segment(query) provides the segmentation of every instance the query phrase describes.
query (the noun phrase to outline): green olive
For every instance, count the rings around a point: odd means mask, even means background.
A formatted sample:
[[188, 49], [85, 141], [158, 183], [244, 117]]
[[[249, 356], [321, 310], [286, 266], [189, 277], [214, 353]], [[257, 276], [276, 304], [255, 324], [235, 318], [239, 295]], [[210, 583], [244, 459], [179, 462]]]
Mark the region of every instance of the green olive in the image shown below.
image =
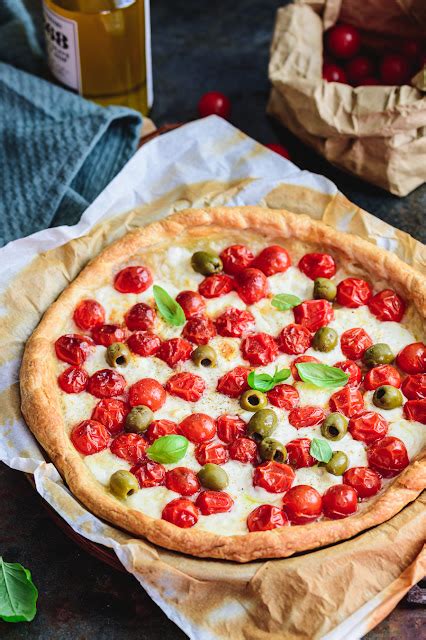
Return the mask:
[[287, 457], [287, 451], [284, 445], [280, 442], [272, 438], [267, 437], [262, 440], [259, 444], [259, 453], [262, 460], [273, 460], [279, 462], [283, 462]]
[[382, 385], [375, 390], [373, 397], [373, 401], [374, 405], [380, 408], [390, 410], [402, 406], [403, 402], [403, 397], [401, 391], [397, 388], [393, 386], [389, 385]]
[[109, 489], [118, 499], [124, 499], [136, 492], [139, 488], [138, 482], [135, 476], [127, 470], [118, 470], [111, 475], [109, 483]]
[[276, 413], [270, 409], [260, 409], [251, 417], [248, 423], [247, 430], [248, 435], [252, 436], [257, 442], [271, 435], [277, 425], [278, 421]]
[[321, 428], [321, 432], [324, 437], [330, 440], [336, 441], [343, 438], [347, 431], [348, 421], [345, 416], [337, 412], [333, 412], [328, 415], [322, 424]]
[[337, 344], [338, 340], [338, 336], [337, 332], [333, 329], [329, 327], [322, 327], [316, 331], [313, 340], [312, 345], [315, 350], [323, 352], [328, 352], [332, 350]]
[[337, 288], [335, 284], [330, 280], [326, 278], [320, 277], [314, 280], [314, 284], [313, 295], [314, 299], [324, 299], [331, 302], [335, 299], [337, 292]]
[[212, 367], [216, 366], [217, 360], [217, 356], [215, 350], [211, 347], [207, 345], [201, 345], [196, 348], [191, 354], [191, 358], [195, 365], [203, 367]]
[[365, 352], [362, 359], [364, 364], [369, 367], [373, 367], [379, 365], [385, 364], [389, 364], [393, 361], [395, 357], [390, 348], [388, 344], [382, 343], [378, 343], [368, 348]]
[[152, 411], [149, 407], [143, 405], [139, 405], [133, 407], [129, 413], [126, 418], [125, 425], [125, 429], [127, 432], [138, 433], [142, 433], [146, 431], [153, 420], [154, 419], [154, 415]]
[[211, 252], [203, 251], [196, 251], [192, 256], [191, 261], [191, 265], [194, 270], [195, 271], [202, 274], [206, 276], [216, 274], [222, 271], [223, 269], [222, 261], [218, 255]]
[[121, 366], [125, 366], [129, 363], [130, 359], [130, 352], [128, 348], [124, 343], [117, 342], [112, 344], [107, 348], [106, 355], [106, 359], [109, 365], [113, 367]]
[[213, 490], [222, 490], [227, 487], [229, 481], [228, 476], [225, 470], [218, 465], [211, 463], [206, 463], [198, 472], [198, 477], [203, 487]]
[[338, 476], [342, 475], [347, 470], [349, 462], [348, 457], [345, 452], [341, 451], [335, 451], [329, 461], [325, 467], [327, 471], [331, 474]]
[[242, 394], [239, 401], [241, 408], [251, 412], [255, 412], [265, 408], [267, 404], [267, 398], [265, 394], [257, 390], [249, 389]]

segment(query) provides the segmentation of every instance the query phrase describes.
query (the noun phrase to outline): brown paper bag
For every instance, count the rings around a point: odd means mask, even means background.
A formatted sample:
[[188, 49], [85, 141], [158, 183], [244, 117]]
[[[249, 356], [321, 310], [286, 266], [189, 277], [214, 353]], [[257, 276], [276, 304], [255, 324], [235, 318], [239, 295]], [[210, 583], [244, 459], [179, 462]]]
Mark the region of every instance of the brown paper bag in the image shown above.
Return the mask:
[[267, 110], [295, 134], [334, 164], [397, 195], [404, 196], [426, 181], [426, 95], [416, 87], [406, 85], [401, 87], [371, 86], [353, 88], [349, 85], [327, 82], [322, 79], [323, 31], [333, 25], [338, 19], [359, 26], [368, 26], [370, 37], [388, 39], [388, 35], [426, 37], [426, 2], [422, 0], [365, 0], [361, 3], [350, 0], [298, 0], [297, 3], [278, 10], [270, 57], [269, 76], [273, 86]]

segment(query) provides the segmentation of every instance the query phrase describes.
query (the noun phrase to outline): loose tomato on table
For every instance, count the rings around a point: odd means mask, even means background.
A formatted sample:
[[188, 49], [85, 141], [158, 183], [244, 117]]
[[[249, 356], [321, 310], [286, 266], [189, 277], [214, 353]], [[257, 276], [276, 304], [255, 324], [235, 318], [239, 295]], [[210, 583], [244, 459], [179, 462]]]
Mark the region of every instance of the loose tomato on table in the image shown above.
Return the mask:
[[246, 431], [246, 423], [238, 416], [234, 416], [225, 414], [217, 417], [217, 434], [220, 439], [227, 444], [231, 443], [239, 437], [245, 435]]
[[362, 395], [357, 389], [347, 386], [334, 393], [329, 400], [329, 405], [332, 412], [339, 412], [350, 418], [354, 415], [361, 412], [364, 408], [364, 400]]
[[201, 398], [206, 388], [206, 385], [204, 379], [198, 375], [186, 372], [182, 372], [173, 375], [166, 383], [166, 388], [167, 392], [189, 402], [196, 402]]
[[197, 497], [195, 503], [202, 515], [209, 515], [228, 512], [232, 507], [234, 503], [233, 499], [228, 493], [221, 491], [206, 490], [201, 492]]
[[195, 452], [195, 456], [199, 464], [203, 466], [208, 463], [216, 464], [218, 465], [225, 464], [229, 459], [229, 450], [222, 443], [214, 442], [207, 442], [197, 445]]
[[291, 159], [291, 156], [288, 150], [283, 145], [275, 143], [269, 143], [264, 145], [265, 147], [283, 157], [287, 159]]
[[157, 315], [155, 310], [147, 304], [142, 302], [136, 304], [131, 307], [124, 317], [126, 325], [131, 331], [135, 331], [140, 330], [144, 331], [152, 329], [154, 327]]
[[364, 378], [364, 386], [366, 390], [376, 390], [379, 386], [388, 385], [399, 388], [401, 385], [401, 377], [396, 368], [391, 365], [380, 365], [373, 368], [367, 372]]
[[231, 245], [222, 251], [220, 255], [225, 273], [234, 276], [238, 274], [242, 270], [248, 267], [252, 263], [254, 256], [250, 249], [244, 245]]
[[198, 345], [206, 345], [210, 340], [216, 336], [216, 329], [212, 320], [206, 316], [202, 315], [198, 315], [189, 319], [184, 328], [182, 334], [184, 338]]
[[298, 264], [298, 268], [308, 277], [313, 280], [321, 277], [329, 279], [335, 275], [336, 271], [336, 264], [334, 259], [331, 255], [324, 253], [308, 253], [301, 258]]
[[132, 293], [136, 294], [141, 293], [148, 289], [152, 285], [153, 281], [152, 275], [149, 269], [144, 266], [129, 266], [117, 273], [114, 279], [114, 288], [121, 293]]
[[87, 391], [91, 394], [99, 398], [109, 398], [121, 395], [124, 391], [126, 387], [126, 381], [122, 375], [110, 369], [104, 369], [96, 372], [89, 378], [87, 386]]
[[409, 463], [409, 457], [404, 443], [398, 438], [391, 436], [387, 436], [372, 445], [367, 449], [367, 457], [369, 465], [383, 477], [388, 478], [398, 475]]
[[147, 443], [141, 435], [133, 433], [124, 433], [117, 436], [112, 442], [110, 446], [111, 452], [115, 455], [134, 465], [145, 460], [145, 456], [147, 445]]
[[169, 435], [178, 434], [178, 426], [176, 422], [166, 419], [159, 419], [154, 421], [149, 425], [145, 435], [147, 441], [151, 444], [157, 439], [164, 436]]
[[368, 304], [368, 303], [372, 296], [372, 290], [370, 284], [365, 280], [357, 278], [346, 278], [337, 285], [337, 292], [336, 301], [341, 305], [350, 308], [356, 308]]
[[124, 401], [114, 398], [104, 398], [99, 401], [93, 410], [91, 418], [103, 424], [107, 429], [110, 434], [115, 435], [123, 430], [126, 417], [129, 411], [129, 408]]
[[324, 62], [322, 70], [322, 77], [328, 82], [337, 82], [346, 84], [348, 81], [345, 71], [342, 67], [334, 63]]
[[361, 45], [361, 38], [358, 29], [348, 24], [341, 23], [335, 25], [328, 30], [325, 35], [326, 47], [330, 54], [340, 59], [347, 59], [351, 58], [357, 54]]
[[291, 373], [294, 380], [295, 381], [301, 381], [301, 379], [299, 373], [298, 374], [297, 364], [305, 362], [308, 362], [319, 363], [318, 359], [312, 356], [307, 356], [303, 355], [296, 358], [293, 361], [290, 366]]
[[89, 377], [87, 371], [77, 366], [70, 366], [58, 376], [58, 384], [63, 391], [70, 394], [77, 394], [82, 392], [86, 389]]
[[404, 395], [408, 400], [420, 400], [426, 398], [426, 374], [415, 374], [413, 375], [408, 375], [404, 380], [401, 388]]
[[418, 400], [408, 400], [403, 407], [404, 415], [408, 420], [419, 422], [426, 425], [426, 399], [420, 399]]
[[334, 318], [333, 308], [330, 302], [321, 299], [319, 300], [308, 300], [300, 304], [293, 308], [294, 317], [296, 323], [301, 325], [309, 330], [310, 332], [315, 333], [320, 328], [330, 323]]
[[403, 348], [398, 354], [396, 358], [396, 364], [402, 371], [409, 374], [426, 373], [426, 345], [420, 341], [415, 343], [412, 343]]
[[105, 324], [105, 310], [101, 304], [95, 300], [89, 299], [85, 299], [78, 304], [74, 312], [73, 317], [74, 321], [81, 330], [87, 331], [92, 329], [99, 325]]
[[343, 483], [352, 487], [357, 493], [359, 498], [362, 499], [371, 497], [377, 494], [381, 487], [381, 478], [377, 472], [367, 467], [353, 467], [346, 471], [343, 476]]
[[298, 485], [289, 489], [283, 499], [283, 510], [291, 524], [305, 524], [315, 520], [322, 514], [322, 499], [320, 494], [315, 488], [308, 485]]
[[310, 455], [311, 440], [308, 438], [298, 438], [287, 443], [286, 446], [288, 457], [288, 461], [293, 467], [298, 468], [310, 467], [317, 464], [317, 460]]
[[240, 298], [248, 305], [254, 304], [269, 294], [269, 287], [267, 278], [261, 269], [249, 267], [239, 272], [236, 277], [236, 290]]
[[277, 338], [277, 343], [278, 347], [283, 353], [295, 355], [302, 354], [311, 346], [312, 340], [312, 336], [310, 330], [300, 324], [291, 323], [283, 328]]
[[342, 352], [346, 357], [352, 360], [360, 360], [367, 348], [373, 345], [373, 341], [365, 330], [357, 327], [358, 328], [352, 328], [343, 332], [340, 339], [340, 344]]
[[292, 468], [287, 464], [274, 461], [270, 461], [261, 464], [255, 468], [253, 476], [253, 485], [261, 487], [267, 491], [273, 493], [281, 493], [289, 490], [295, 478], [295, 474]]
[[247, 336], [243, 341], [241, 347], [241, 351], [243, 358], [249, 361], [251, 365], [265, 365], [275, 360], [277, 354], [278, 348], [274, 337], [266, 333], [258, 332]]
[[164, 466], [154, 461], [148, 460], [146, 462], [140, 463], [132, 467], [130, 470], [137, 478], [140, 488], [147, 488], [157, 486], [161, 486], [165, 484], [166, 471]]
[[323, 495], [323, 511], [325, 516], [331, 519], [339, 519], [344, 518], [356, 512], [358, 496], [357, 491], [351, 486], [344, 484], [330, 486]]
[[132, 385], [129, 389], [129, 396], [128, 400], [131, 407], [142, 405], [149, 407], [152, 411], [156, 411], [162, 407], [166, 400], [166, 392], [163, 386], [156, 380], [152, 378], [143, 378]]
[[200, 489], [200, 483], [195, 472], [188, 468], [184, 467], [176, 467], [166, 472], [165, 484], [168, 489], [184, 496], [189, 496], [197, 493]]
[[197, 292], [186, 290], [179, 293], [176, 298], [176, 302], [181, 306], [184, 312], [186, 319], [188, 319], [201, 314], [205, 312], [206, 306], [205, 301], [201, 295]]
[[280, 527], [285, 526], [289, 524], [287, 517], [279, 507], [273, 505], [265, 504], [254, 509], [249, 515], [247, 519], [247, 526], [250, 532], [263, 531], [271, 530]]
[[238, 366], [225, 374], [218, 380], [217, 391], [232, 398], [236, 398], [249, 388], [247, 380], [250, 370], [249, 368], [242, 366]]
[[333, 366], [340, 369], [349, 376], [347, 383], [346, 383], [348, 387], [356, 388], [360, 385], [362, 378], [362, 372], [360, 367], [352, 360], [345, 360], [347, 361], [336, 362]]
[[234, 282], [232, 278], [226, 274], [214, 274], [206, 277], [200, 284], [198, 288], [199, 293], [204, 297], [210, 299], [220, 297], [229, 293], [234, 290]]
[[107, 347], [114, 343], [119, 342], [124, 342], [127, 338], [129, 334], [126, 328], [116, 324], [106, 324], [95, 327], [92, 331], [92, 337], [94, 341], [97, 345], [101, 345]]
[[231, 103], [228, 97], [223, 93], [216, 91], [211, 91], [202, 95], [198, 104], [198, 110], [200, 117], [205, 117], [211, 115], [217, 115], [225, 119], [229, 118], [231, 111]]
[[197, 523], [199, 516], [199, 511], [195, 504], [190, 500], [186, 498], [176, 498], [167, 504], [162, 511], [162, 519], [163, 519], [181, 528], [189, 528], [193, 526]]
[[56, 355], [59, 359], [72, 365], [80, 366], [85, 362], [88, 356], [94, 349], [94, 342], [86, 336], [75, 334], [67, 334], [58, 338], [55, 343], [55, 349]]
[[73, 428], [70, 437], [75, 448], [81, 453], [85, 455], [92, 455], [101, 451], [107, 448], [110, 442], [110, 435], [103, 424], [94, 420], [84, 420]]
[[374, 295], [370, 300], [368, 304], [370, 312], [380, 320], [383, 321], [390, 321], [399, 322], [401, 321], [405, 311], [405, 304], [402, 298], [391, 289], [385, 289]]
[[155, 356], [158, 352], [161, 345], [161, 341], [159, 337], [153, 333], [148, 331], [135, 331], [127, 340], [127, 344], [132, 353], [134, 353], [143, 357]]
[[233, 307], [229, 307], [220, 315], [215, 320], [216, 329], [218, 334], [224, 337], [240, 337], [254, 328], [255, 322], [254, 316], [248, 310], [241, 310]]
[[373, 411], [365, 411], [351, 417], [348, 424], [348, 429], [350, 433], [355, 440], [361, 441], [369, 445], [377, 441], [386, 436], [389, 428], [389, 424], [385, 418], [379, 414]]
[[282, 409], [289, 411], [294, 408], [299, 404], [300, 398], [299, 393], [297, 389], [291, 385], [285, 384], [279, 384], [274, 387], [271, 391], [267, 392], [267, 397], [269, 402], [273, 405]]
[[179, 426], [180, 433], [192, 442], [197, 444], [211, 440], [215, 436], [217, 428], [216, 427], [216, 423], [214, 419], [206, 414], [200, 413], [193, 413], [182, 420]]
[[160, 347], [156, 355], [165, 362], [173, 369], [178, 364], [184, 362], [190, 358], [193, 348], [192, 344], [188, 341], [182, 338], [172, 338], [161, 343]]
[[323, 422], [325, 418], [325, 413], [322, 408], [313, 406], [305, 406], [303, 407], [298, 407], [291, 410], [288, 416], [289, 423], [294, 427], [298, 429], [306, 427], [312, 427], [317, 426]]
[[265, 248], [256, 256], [251, 266], [263, 272], [266, 276], [270, 276], [287, 271], [287, 270], [291, 264], [291, 259], [286, 249], [277, 245], [273, 245]]
[[229, 454], [231, 459], [236, 460], [243, 463], [254, 463], [257, 459], [257, 446], [254, 440], [246, 437], [240, 437], [231, 443], [229, 447]]

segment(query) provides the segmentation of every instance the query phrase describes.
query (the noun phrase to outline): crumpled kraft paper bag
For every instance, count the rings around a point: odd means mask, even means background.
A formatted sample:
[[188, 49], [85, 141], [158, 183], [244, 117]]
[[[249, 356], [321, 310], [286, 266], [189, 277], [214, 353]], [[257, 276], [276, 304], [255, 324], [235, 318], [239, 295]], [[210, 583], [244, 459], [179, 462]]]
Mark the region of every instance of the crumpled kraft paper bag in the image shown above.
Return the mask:
[[409, 86], [396, 87], [372, 86], [354, 88], [340, 83], [329, 83], [322, 79], [323, 45], [322, 41], [324, 29], [329, 28], [338, 18], [365, 27], [375, 33], [426, 36], [426, 2], [422, 0], [366, 0], [361, 3], [348, 0], [299, 0], [298, 2], [278, 10], [270, 56], [269, 77], [273, 86], [268, 105], [268, 111], [297, 136], [320, 153], [333, 164], [397, 195], [404, 196], [426, 181], [426, 97], [418, 88]]

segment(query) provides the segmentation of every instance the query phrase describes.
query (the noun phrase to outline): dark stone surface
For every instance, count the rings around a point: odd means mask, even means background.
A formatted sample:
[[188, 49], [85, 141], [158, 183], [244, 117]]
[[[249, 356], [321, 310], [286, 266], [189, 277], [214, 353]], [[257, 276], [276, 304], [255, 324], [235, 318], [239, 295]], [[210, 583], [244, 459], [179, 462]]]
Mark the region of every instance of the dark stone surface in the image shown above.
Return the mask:
[[[424, 212], [426, 202], [426, 187], [420, 188], [404, 199], [396, 198], [332, 167], [264, 115], [268, 92], [267, 70], [268, 48], [276, 9], [284, 3], [279, 0], [235, 0], [231, 3], [219, 0], [213, 3], [201, 3], [194, 0], [156, 0], [152, 3], [153, 45], [156, 100], [152, 115], [157, 125], [196, 118], [196, 106], [200, 95], [209, 90], [220, 90], [228, 94], [233, 104], [232, 123], [262, 143], [281, 141], [288, 147], [296, 164], [302, 168], [321, 173], [332, 179], [350, 199], [381, 218], [425, 241]], [[0, 552], [7, 561], [18, 561], [30, 568], [40, 593], [38, 615], [31, 624], [0, 624], [0, 637], [6, 640], [30, 639], [39, 640], [110, 640], [179, 639], [185, 637], [152, 602], [131, 576], [116, 571], [80, 550], [50, 519], [37, 496], [23, 475], [0, 465], [0, 489], [2, 512], [0, 523]], [[420, 638], [426, 621], [425, 609], [402, 604], [368, 636], [368, 640]]]

